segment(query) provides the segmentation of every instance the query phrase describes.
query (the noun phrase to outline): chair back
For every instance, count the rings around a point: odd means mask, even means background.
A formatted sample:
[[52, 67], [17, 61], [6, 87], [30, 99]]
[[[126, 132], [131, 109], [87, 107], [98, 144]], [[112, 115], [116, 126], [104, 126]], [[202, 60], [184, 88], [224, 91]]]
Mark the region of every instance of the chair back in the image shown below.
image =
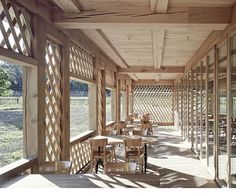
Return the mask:
[[143, 134], [143, 129], [142, 128], [140, 129], [133, 129], [132, 131], [133, 135], [137, 135], [142, 136]]
[[106, 138], [102, 138], [100, 139], [94, 139], [90, 141], [91, 153], [92, 157], [94, 157], [94, 156], [98, 158], [99, 157], [103, 158], [101, 157], [105, 156], [106, 148], [106, 147], [108, 143], [108, 139]]
[[124, 140], [125, 150], [125, 161], [128, 162], [133, 161], [137, 161], [137, 162], [139, 166], [139, 170], [142, 172], [143, 172], [143, 168], [144, 164], [143, 165], [144, 159], [144, 146], [142, 144], [142, 138], [133, 139], [129, 138], [125, 138]]
[[39, 173], [46, 174], [70, 174], [71, 166], [72, 166], [72, 162], [70, 161], [55, 161], [51, 162], [44, 162], [39, 164]]

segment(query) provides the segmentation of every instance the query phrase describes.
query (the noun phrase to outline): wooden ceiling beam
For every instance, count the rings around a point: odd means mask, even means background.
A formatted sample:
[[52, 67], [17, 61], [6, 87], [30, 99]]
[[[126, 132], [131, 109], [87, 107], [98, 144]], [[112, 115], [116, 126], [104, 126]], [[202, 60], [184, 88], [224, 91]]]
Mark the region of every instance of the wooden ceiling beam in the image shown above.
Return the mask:
[[141, 85], [174, 85], [174, 80], [159, 80], [159, 81], [148, 79], [150, 80], [142, 80], [134, 81], [133, 84], [134, 86]]
[[156, 69], [158, 68], [156, 68], [144, 66], [133, 66], [128, 68], [122, 69], [124, 68], [118, 69], [118, 73], [120, 74], [137, 73], [184, 73], [184, 66], [167, 66]]
[[156, 30], [152, 30], [152, 35], [153, 51], [153, 64], [154, 68], [160, 68], [162, 65], [162, 60], [164, 48], [165, 34], [165, 30], [160, 30], [154, 29]]
[[231, 8], [225, 7], [211, 8], [213, 7], [203, 7], [201, 8], [197, 7], [193, 7], [188, 9], [188, 11], [178, 12], [169, 12], [165, 14], [161, 14], [155, 13], [152, 14], [148, 13], [137, 14], [127, 13], [122, 14], [122, 13], [107, 11], [97, 13], [96, 11], [90, 11], [79, 14], [75, 14], [71, 13], [66, 15], [67, 14], [62, 14], [54, 15], [54, 23], [62, 28], [70, 28], [91, 29], [114, 28], [114, 24], [117, 27], [128, 27], [157, 28], [167, 28], [173, 25], [177, 27], [188, 24], [201, 26], [207, 25], [210, 27], [220, 28], [223, 24], [223, 27], [231, 22]]
[[81, 11], [81, 6], [79, 2], [78, 1], [78, 0], [53, 0], [60, 8], [66, 12], [73, 13], [80, 13]]
[[166, 13], [168, 8], [168, 0], [150, 0], [150, 9], [152, 12], [161, 13]]

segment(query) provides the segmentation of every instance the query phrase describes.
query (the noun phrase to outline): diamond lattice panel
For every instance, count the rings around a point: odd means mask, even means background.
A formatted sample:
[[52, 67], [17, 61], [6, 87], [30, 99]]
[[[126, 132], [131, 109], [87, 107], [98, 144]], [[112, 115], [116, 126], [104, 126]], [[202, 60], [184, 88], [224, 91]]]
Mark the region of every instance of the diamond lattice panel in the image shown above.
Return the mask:
[[46, 115], [46, 146], [47, 150], [46, 155], [46, 161], [52, 161], [59, 160], [61, 151], [60, 143], [61, 129], [61, 109], [60, 105], [61, 99], [61, 74], [60, 70], [61, 62], [60, 50], [60, 46], [51, 41], [47, 40], [46, 49], [46, 86], [45, 91], [46, 97], [45, 101], [46, 101], [45, 109]]
[[151, 114], [154, 121], [160, 123], [173, 123], [173, 109], [172, 90], [172, 86], [134, 86], [133, 95], [133, 103], [134, 113], [143, 114], [149, 113]]
[[76, 75], [81, 76], [88, 79], [94, 79], [94, 72], [93, 57], [81, 48], [75, 44], [71, 42], [69, 50], [70, 52], [70, 72], [75, 74]]
[[0, 11], [1, 15], [0, 22], [0, 46], [2, 47], [13, 51], [27, 56], [31, 56], [31, 42], [33, 39], [33, 35], [31, 29], [31, 18], [29, 14], [23, 9], [16, 5], [15, 1], [11, 1], [1, 0], [0, 3]]

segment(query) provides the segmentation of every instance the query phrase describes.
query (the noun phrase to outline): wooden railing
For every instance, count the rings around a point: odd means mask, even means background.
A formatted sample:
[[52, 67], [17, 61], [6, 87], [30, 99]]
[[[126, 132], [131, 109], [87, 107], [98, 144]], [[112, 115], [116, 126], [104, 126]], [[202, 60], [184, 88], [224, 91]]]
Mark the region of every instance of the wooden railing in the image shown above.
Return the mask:
[[89, 143], [83, 142], [84, 141], [95, 134], [95, 131], [88, 131], [86, 132], [81, 134], [77, 137], [72, 138], [70, 142], [70, 159], [72, 163], [71, 173], [74, 174], [78, 173], [78, 171], [82, 170], [90, 161], [90, 148]]
[[37, 163], [37, 158], [35, 157], [31, 157], [33, 158], [27, 158], [21, 159], [17, 161], [7, 165], [1, 168], [0, 169], [0, 184], [5, 181], [9, 179], [14, 176], [19, 175], [28, 170], [31, 169], [31, 174], [33, 168]]

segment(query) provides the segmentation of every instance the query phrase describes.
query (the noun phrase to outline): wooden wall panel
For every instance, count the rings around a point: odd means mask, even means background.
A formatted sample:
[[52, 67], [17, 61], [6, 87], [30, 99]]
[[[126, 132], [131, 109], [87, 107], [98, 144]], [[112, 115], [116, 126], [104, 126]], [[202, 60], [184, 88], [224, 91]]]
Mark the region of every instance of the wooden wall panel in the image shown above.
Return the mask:
[[87, 52], [77, 45], [75, 43], [71, 42], [69, 47], [70, 63], [70, 71], [73, 76], [78, 78], [82, 77], [82, 78], [90, 80], [94, 80], [94, 71], [93, 56], [91, 55]]
[[31, 27], [31, 19], [30, 15], [26, 11], [26, 10], [16, 5], [15, 1], [11, 1], [1, 0], [0, 3], [0, 12], [1, 16], [0, 23], [0, 46], [7, 49], [27, 56], [31, 56], [32, 54], [31, 48], [31, 44], [33, 40], [33, 35]]
[[60, 160], [61, 148], [60, 138], [62, 133], [61, 120], [62, 116], [61, 105], [61, 100], [62, 96], [61, 91], [61, 61], [60, 46], [53, 41], [47, 40], [46, 47], [46, 76], [45, 97], [45, 111], [46, 115], [45, 119], [46, 127], [46, 136], [45, 140], [46, 144], [46, 161], [51, 161]]
[[173, 111], [172, 90], [172, 86], [158, 86], [160, 85], [152, 86], [154, 85], [147, 86], [143, 85], [145, 86], [134, 86], [133, 93], [133, 111], [134, 113], [143, 114], [150, 113], [155, 122], [162, 124], [171, 124], [174, 122], [173, 115]]

